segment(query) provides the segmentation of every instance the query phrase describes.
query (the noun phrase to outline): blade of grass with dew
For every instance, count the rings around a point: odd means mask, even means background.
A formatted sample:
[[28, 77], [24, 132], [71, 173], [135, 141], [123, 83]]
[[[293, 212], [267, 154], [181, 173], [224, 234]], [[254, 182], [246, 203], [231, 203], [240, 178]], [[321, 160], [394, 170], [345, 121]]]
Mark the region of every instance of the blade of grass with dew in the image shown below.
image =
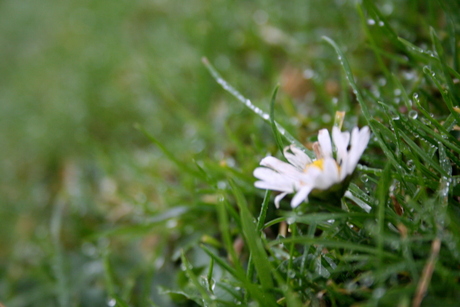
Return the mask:
[[372, 0], [363, 0], [362, 4], [363, 4], [366, 10], [373, 20], [378, 22], [379, 27], [384, 31], [385, 37], [389, 39], [396, 47], [404, 51], [406, 51], [405, 45], [400, 42], [396, 33], [391, 27], [388, 22], [384, 16], [379, 10], [375, 4]]
[[[441, 67], [443, 74], [445, 82], [446, 81], [449, 91], [449, 96], [451, 96], [453, 101], [455, 105], [459, 105], [458, 98], [458, 90], [453, 81], [450, 75], [449, 71], [450, 67], [447, 64], [445, 60], [446, 55], [443, 48], [438, 36], [432, 26], [430, 29], [430, 33], [434, 47], [436, 51]], [[456, 56], [453, 57], [456, 58]]]
[[393, 83], [401, 93], [402, 101], [403, 99], [404, 104], [408, 110], [411, 110], [412, 107], [410, 98], [409, 97], [406, 90], [399, 80], [395, 74], [391, 74], [391, 79], [393, 82]]
[[236, 278], [239, 276], [235, 269], [233, 268], [225, 261], [220, 257], [214, 254], [207, 246], [202, 244], [201, 247], [205, 252], [207, 254], [223, 269], [228, 272], [233, 276]]
[[370, 126], [373, 127], [374, 136], [376, 137], [379, 144], [384, 153], [388, 160], [390, 160], [393, 165], [398, 168], [402, 167], [394, 153], [387, 145], [383, 136], [383, 134], [385, 134], [390, 130], [384, 126], [380, 123], [374, 119], [371, 119], [369, 122]]
[[385, 208], [387, 207], [388, 193], [390, 185], [391, 179], [391, 171], [392, 169], [391, 164], [387, 164], [383, 171], [381, 176], [377, 187], [378, 207], [376, 213], [376, 217], [378, 225], [377, 243], [378, 255], [379, 265], [378, 263], [378, 268], [382, 268], [384, 257], [384, 240], [385, 232], [384, 234], [385, 220]]
[[105, 282], [107, 287], [107, 291], [109, 296], [109, 300], [110, 304], [114, 304], [111, 306], [115, 306], [115, 305], [123, 307], [128, 307], [129, 305], [122, 299], [116, 294], [116, 289], [114, 273], [113, 269], [110, 263], [108, 250], [107, 250], [103, 252], [104, 254], [103, 260], [105, 277]]
[[386, 76], [387, 80], [390, 80], [390, 75], [391, 75], [387, 67], [384, 63], [376, 43], [373, 35], [371, 35], [369, 24], [366, 19], [361, 4], [357, 4], [357, 8], [359, 15], [361, 19], [361, 24], [366, 34], [366, 36], [370, 43], [370, 47], [374, 53], [376, 59], [381, 71], [383, 71], [383, 74]]
[[275, 117], [275, 103], [277, 94], [279, 87], [279, 85], [277, 85], [274, 90], [270, 101], [270, 122], [275, 141], [282, 155], [283, 153], [284, 146], [280, 135], [278, 130], [276, 126]]
[[210, 263], [208, 267], [208, 273], [206, 277], [208, 289], [207, 290], [212, 293], [213, 291], [213, 280], [214, 264], [214, 258], [211, 257], [210, 259]]
[[[257, 229], [258, 233], [262, 233], [264, 225], [268, 208], [270, 199], [270, 191], [266, 189], [263, 201], [261, 207], [258, 219], [257, 220]], [[253, 255], [251, 254], [249, 258], [248, 263], [247, 275], [250, 280], [252, 280], [252, 278], [254, 271]]]
[[438, 89], [448, 109], [458, 122], [460, 122], [460, 114], [455, 111], [452, 99], [453, 99], [451, 93], [445, 91], [442, 85], [442, 81], [437, 77], [435, 72], [430, 68], [426, 65], [423, 69], [423, 71]]
[[203, 287], [203, 286], [198, 279], [198, 277], [193, 273], [191, 264], [189, 262], [186, 258], [183, 251], [182, 250], [181, 256], [181, 260], [187, 276], [191, 282], [200, 293], [201, 295], [201, 299], [203, 300], [204, 306], [216, 307], [217, 306], [215, 302], [213, 301], [208, 293], [207, 289]]
[[[460, 154], [460, 147], [450, 141], [458, 142], [450, 133], [445, 130], [445, 128], [441, 128], [437, 131], [420, 122], [414, 119], [412, 122], [415, 129], [411, 131], [412, 134], [425, 140], [432, 145], [434, 150], [435, 150], [439, 143], [443, 144], [445, 146], [455, 152]], [[460, 165], [460, 161], [457, 154], [456, 155], [449, 150], [446, 152], [449, 158], [453, 160], [457, 165]], [[404, 123], [406, 119], [401, 118], [402, 122]], [[406, 125], [405, 127], [410, 129], [410, 127]], [[432, 117], [428, 115], [428, 119]], [[439, 133], [444, 132], [446, 133]]]
[[[225, 81], [217, 71], [210, 63], [207, 58], [203, 58], [202, 61], [205, 66], [211, 74], [218, 84], [220, 84], [224, 90], [225, 90], [233, 96], [240, 102], [260, 117], [265, 121], [270, 124], [270, 115], [264, 112], [259, 108], [257, 106], [253, 105], [251, 101], [243, 96], [226, 81]], [[278, 123], [274, 121], [276, 128], [281, 136], [282, 136], [289, 142], [296, 145], [300, 149], [312, 158], [315, 155], [310, 151], [308, 150], [295, 138], [284, 128]]]
[[260, 234], [257, 229], [247, 205], [247, 203], [240, 191], [233, 181], [230, 181], [231, 188], [236, 200], [238, 207], [240, 211], [243, 233], [246, 239], [249, 248], [253, 256], [255, 267], [261, 284], [266, 290], [273, 288], [274, 284], [271, 274], [272, 269], [263, 245], [260, 239]]
[[313, 223], [318, 223], [325, 222], [329, 220], [337, 220], [350, 218], [351, 219], [356, 218], [360, 218], [364, 219], [369, 218], [369, 214], [365, 213], [349, 212], [345, 213], [312, 213], [303, 215], [299, 215], [292, 213], [286, 213], [285, 216], [291, 220], [300, 223], [308, 224]]
[[50, 223], [50, 231], [53, 249], [53, 264], [52, 268], [57, 282], [57, 293], [56, 291], [58, 302], [61, 307], [69, 306], [71, 299], [71, 295], [69, 287], [69, 281], [65, 272], [64, 267], [64, 258], [62, 245], [61, 240], [61, 230], [63, 214], [64, 210], [65, 202], [62, 191], [57, 194], [54, 206]]
[[334, 248], [342, 248], [350, 251], [361, 252], [373, 255], [378, 255], [382, 254], [386, 258], [391, 259], [397, 259], [400, 257], [392, 253], [384, 251], [385, 252], [381, 253], [376, 247], [366, 246], [362, 244], [358, 244], [342, 241], [336, 241], [324, 239], [312, 238], [304, 236], [299, 236], [294, 238], [286, 238], [274, 240], [268, 243], [269, 247], [275, 246], [280, 244], [297, 243], [308, 244], [323, 245], [327, 247]]
[[221, 195], [220, 200], [217, 207], [217, 211], [218, 215], [220, 231], [222, 235], [225, 247], [229, 255], [231, 261], [236, 268], [236, 271], [241, 274], [243, 270], [242, 268], [235, 250], [233, 244], [231, 237], [229, 220], [227, 212], [227, 205], [223, 195]]
[[443, 176], [447, 176], [447, 175], [441, 167], [436, 161], [432, 159], [413, 141], [402, 131], [402, 130], [398, 132], [401, 137], [411, 149], [414, 152], [421, 158], [431, 167], [433, 168]]
[[[221, 200], [218, 207], [218, 213], [220, 230], [223, 236], [224, 244], [232, 262], [235, 267], [233, 271], [236, 276], [243, 284], [245, 288], [252, 297], [264, 305], [269, 306], [274, 301], [272, 297], [265, 295], [266, 289], [260, 289], [254, 284], [246, 278], [246, 275], [243, 269], [239, 259], [236, 254], [231, 239], [230, 229], [228, 221], [227, 211], [228, 206], [223, 196]], [[241, 220], [242, 227], [244, 228], [245, 221]], [[270, 270], [266, 271], [269, 275]], [[216, 261], [218, 260], [214, 258]]]

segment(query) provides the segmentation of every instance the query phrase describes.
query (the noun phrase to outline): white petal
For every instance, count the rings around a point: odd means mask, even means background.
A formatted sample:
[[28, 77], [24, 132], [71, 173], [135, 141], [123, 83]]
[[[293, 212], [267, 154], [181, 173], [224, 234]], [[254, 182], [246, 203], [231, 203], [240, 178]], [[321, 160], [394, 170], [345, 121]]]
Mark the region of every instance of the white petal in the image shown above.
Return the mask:
[[267, 181], [277, 181], [284, 178], [284, 176], [274, 170], [264, 167], [259, 167], [254, 170], [253, 174], [256, 178]]
[[283, 174], [288, 173], [294, 173], [299, 171], [295, 167], [290, 164], [271, 156], [270, 156], [263, 158], [259, 165], [265, 166]]
[[296, 179], [294, 179], [286, 175], [281, 174], [271, 169], [263, 167], [260, 167], [255, 169], [253, 173], [256, 178], [261, 180], [254, 183], [257, 188], [274, 190], [279, 191], [293, 192], [295, 187], [299, 186]]
[[277, 183], [264, 181], [256, 181], [254, 184], [255, 187], [262, 189], [283, 192], [293, 193], [296, 186], [297, 185], [291, 184], [287, 182], [281, 182]]
[[310, 158], [301, 150], [295, 146], [294, 145], [290, 145], [284, 149], [284, 155], [289, 162], [290, 163], [297, 168], [301, 170], [305, 169], [305, 166], [311, 163], [312, 162]]
[[351, 147], [348, 154], [347, 163], [345, 170], [347, 175], [353, 173], [354, 170], [361, 156], [366, 148], [370, 138], [370, 129], [366, 126], [360, 130], [356, 127], [353, 129], [351, 137]]
[[323, 129], [319, 131], [318, 136], [318, 143], [320, 144], [321, 150], [323, 157], [332, 156], [332, 148], [331, 139], [329, 133], [327, 129]]
[[280, 206], [279, 204], [282, 199], [289, 193], [286, 192], [284, 193], [282, 193], [276, 196], [275, 199], [275, 204], [276, 208], [279, 208]]
[[314, 187], [309, 185], [301, 188], [295, 195], [292, 199], [291, 202], [291, 207], [294, 208], [295, 208], [300, 205], [303, 201], [307, 199], [308, 194], [310, 193], [313, 188]]
[[341, 165], [343, 161], [347, 158], [347, 148], [349, 144], [350, 138], [350, 133], [348, 132], [341, 132], [339, 128], [337, 127], [333, 127], [332, 135], [334, 143], [336, 147], [337, 151], [337, 162]]
[[339, 171], [336, 161], [332, 158], [325, 158], [324, 161], [323, 166], [323, 170], [320, 175], [316, 177], [315, 184], [315, 188], [317, 188], [321, 190], [325, 190], [332, 186], [334, 184], [340, 182]]

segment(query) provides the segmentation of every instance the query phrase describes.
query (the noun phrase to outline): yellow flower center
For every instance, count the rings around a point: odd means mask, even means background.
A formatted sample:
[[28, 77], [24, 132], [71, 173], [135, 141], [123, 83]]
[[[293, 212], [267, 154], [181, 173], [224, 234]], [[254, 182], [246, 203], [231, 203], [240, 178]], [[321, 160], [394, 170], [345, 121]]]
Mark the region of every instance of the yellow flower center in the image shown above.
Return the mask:
[[315, 167], [320, 168], [318, 169], [323, 170], [324, 168], [324, 159], [319, 159], [314, 161], [310, 164], [306, 165], [305, 169], [303, 170], [305, 171], [310, 167], [314, 166]]

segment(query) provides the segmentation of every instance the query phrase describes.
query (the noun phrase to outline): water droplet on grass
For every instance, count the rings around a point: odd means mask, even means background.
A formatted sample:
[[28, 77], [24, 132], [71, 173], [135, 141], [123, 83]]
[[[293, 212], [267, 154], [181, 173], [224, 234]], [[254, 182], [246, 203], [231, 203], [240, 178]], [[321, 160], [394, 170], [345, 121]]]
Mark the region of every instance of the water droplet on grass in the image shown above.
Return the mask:
[[413, 161], [414, 160], [408, 160], [407, 163], [407, 165], [410, 171], [413, 171], [415, 167], [415, 165]]
[[415, 119], [417, 119], [418, 115], [417, 111], [413, 110], [410, 110], [408, 114], [410, 118]]
[[374, 19], [368, 19], [367, 22], [368, 25], [375, 25], [375, 23], [376, 23]]
[[116, 306], [116, 300], [114, 298], [110, 298], [107, 302], [107, 305], [111, 307]]

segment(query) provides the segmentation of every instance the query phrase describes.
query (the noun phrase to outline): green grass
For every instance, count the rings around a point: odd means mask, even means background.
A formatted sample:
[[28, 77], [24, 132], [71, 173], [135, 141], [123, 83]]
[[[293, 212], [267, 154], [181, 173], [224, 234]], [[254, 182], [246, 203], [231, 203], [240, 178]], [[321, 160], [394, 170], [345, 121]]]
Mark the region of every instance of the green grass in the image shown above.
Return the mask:
[[[50, 306], [455, 306], [459, 299], [460, 228], [459, 53], [460, 6], [452, 1], [281, 1], [70, 1], [58, 3], [46, 0], [39, 3], [7, 1], [0, 4], [0, 102], [0, 195], [0, 302], [8, 307]], [[353, 196], [339, 200], [315, 201], [292, 211], [288, 196], [278, 211], [273, 204], [274, 193], [255, 189], [252, 171], [268, 153], [282, 158], [281, 149], [292, 142], [308, 149], [320, 128], [332, 128], [335, 111], [346, 111], [344, 130], [368, 124], [373, 135], [348, 189]]]

